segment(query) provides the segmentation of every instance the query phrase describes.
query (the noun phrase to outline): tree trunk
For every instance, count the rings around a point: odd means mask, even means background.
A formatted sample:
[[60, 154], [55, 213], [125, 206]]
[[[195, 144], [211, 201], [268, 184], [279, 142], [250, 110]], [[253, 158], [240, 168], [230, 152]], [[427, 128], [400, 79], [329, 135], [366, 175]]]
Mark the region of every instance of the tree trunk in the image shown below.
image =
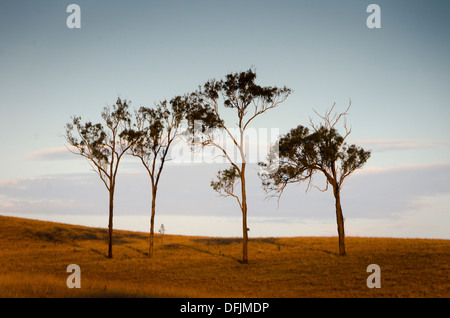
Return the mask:
[[150, 226], [149, 245], [149, 251], [148, 256], [151, 258], [153, 258], [154, 252], [154, 221], [156, 209], [156, 195], [157, 191], [155, 187], [153, 190], [152, 188], [152, 198], [151, 215]]
[[109, 219], [108, 230], [109, 228], [108, 237], [108, 258], [113, 258], [112, 249], [112, 244], [113, 224], [113, 209], [114, 191], [114, 187], [112, 187], [109, 192]]
[[248, 261], [248, 237], [247, 216], [247, 207], [246, 196], [245, 175], [245, 170], [246, 162], [242, 163], [241, 176], [240, 175], [241, 180], [242, 202], [242, 206], [243, 228], [243, 256], [242, 263], [247, 265]]
[[340, 189], [336, 187], [335, 186], [334, 193], [336, 204], [336, 211], [337, 227], [339, 239], [339, 256], [344, 256], [346, 255], [345, 248], [345, 244], [344, 239], [345, 241], [344, 221], [341, 204], [340, 201]]

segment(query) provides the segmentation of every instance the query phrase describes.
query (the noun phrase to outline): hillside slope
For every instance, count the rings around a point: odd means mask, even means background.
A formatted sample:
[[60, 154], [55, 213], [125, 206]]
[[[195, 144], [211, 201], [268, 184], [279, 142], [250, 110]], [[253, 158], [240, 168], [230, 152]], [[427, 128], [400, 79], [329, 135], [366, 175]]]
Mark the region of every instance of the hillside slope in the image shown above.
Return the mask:
[[[333, 237], [255, 238], [249, 241], [249, 264], [245, 265], [238, 263], [241, 256], [241, 240], [237, 238], [222, 238], [167, 235], [156, 235], [154, 259], [149, 259], [147, 255], [148, 241], [147, 234], [116, 230], [114, 234], [113, 259], [107, 259], [107, 230], [103, 229], [0, 216], [0, 297], [231, 297], [269, 297], [273, 298], [320, 297], [450, 297], [450, 240], [371, 238], [348, 237], [346, 241], [348, 257], [337, 257], [338, 241]], [[66, 271], [68, 264], [78, 264], [81, 269], [81, 289], [68, 289], [65, 281], [69, 275]], [[366, 271], [368, 264], [378, 264], [381, 269], [381, 288], [367, 288], [366, 281], [369, 275]]]

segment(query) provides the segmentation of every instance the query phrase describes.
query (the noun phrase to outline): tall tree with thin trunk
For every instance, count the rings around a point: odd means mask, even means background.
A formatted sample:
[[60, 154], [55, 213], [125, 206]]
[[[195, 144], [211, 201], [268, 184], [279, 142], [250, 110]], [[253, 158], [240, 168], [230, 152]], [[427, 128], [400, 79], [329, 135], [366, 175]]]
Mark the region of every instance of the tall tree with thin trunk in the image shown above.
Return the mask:
[[92, 168], [99, 176], [108, 191], [109, 195], [108, 252], [108, 258], [113, 258], [112, 247], [113, 223], [114, 197], [116, 184], [116, 178], [118, 171], [120, 160], [135, 140], [137, 136], [129, 132], [131, 120], [128, 110], [128, 101], [118, 98], [114, 106], [105, 106], [101, 115], [104, 121], [103, 125], [99, 123], [95, 124], [91, 122], [81, 123], [81, 117], [72, 116], [72, 122], [66, 125], [66, 139], [70, 146], [68, 150], [87, 159]]
[[[246, 180], [247, 156], [246, 151], [248, 141], [244, 139], [245, 133], [252, 121], [257, 117], [276, 107], [285, 100], [292, 91], [286, 87], [280, 88], [268, 86], [264, 87], [255, 83], [256, 77], [256, 72], [251, 69], [244, 72], [227, 74], [223, 80], [209, 80], [190, 96], [190, 106], [187, 118], [194, 132], [192, 142], [201, 148], [206, 147], [215, 147], [232, 167], [218, 172], [218, 180], [211, 182], [211, 187], [221, 195], [235, 198], [242, 212], [243, 250], [242, 264], [248, 263], [248, 233], [247, 218], [248, 214]], [[230, 126], [225, 122], [224, 107], [233, 111], [236, 121], [237, 133], [233, 133]], [[232, 151], [217, 139], [217, 129], [221, 130], [233, 146]], [[194, 121], [201, 121], [201, 125], [194, 125]]]
[[[351, 102], [346, 111], [339, 114], [332, 114], [335, 105], [322, 116], [318, 114], [323, 121], [320, 125], [316, 125], [311, 122], [312, 132], [301, 124], [279, 139], [277, 150], [278, 155], [270, 154], [268, 162], [260, 163], [263, 168], [260, 174], [264, 189], [273, 196], [280, 198], [287, 184], [308, 181], [307, 191], [309, 190], [315, 173], [321, 173], [325, 176], [326, 184], [324, 189], [317, 188], [321, 191], [326, 191], [329, 185], [332, 185], [335, 202], [337, 226], [339, 240], [339, 256], [346, 256], [345, 241], [344, 220], [341, 202], [341, 191], [344, 181], [348, 177], [356, 170], [362, 167], [370, 157], [370, 152], [354, 145], [347, 145], [346, 140], [352, 130], [347, 127], [346, 118]], [[336, 130], [336, 126], [343, 117], [344, 121], [345, 136], [341, 136]]]
[[154, 223], [156, 211], [156, 201], [159, 182], [165, 164], [167, 160], [171, 144], [176, 139], [180, 132], [180, 126], [184, 118], [186, 103], [186, 97], [177, 96], [168, 102], [165, 100], [161, 102], [154, 108], [141, 107], [136, 113], [136, 121], [133, 135], [139, 135], [139, 139], [134, 143], [130, 149], [130, 153], [134, 156], [139, 158], [149, 175], [151, 182], [151, 212], [148, 256], [152, 258], [154, 254]]

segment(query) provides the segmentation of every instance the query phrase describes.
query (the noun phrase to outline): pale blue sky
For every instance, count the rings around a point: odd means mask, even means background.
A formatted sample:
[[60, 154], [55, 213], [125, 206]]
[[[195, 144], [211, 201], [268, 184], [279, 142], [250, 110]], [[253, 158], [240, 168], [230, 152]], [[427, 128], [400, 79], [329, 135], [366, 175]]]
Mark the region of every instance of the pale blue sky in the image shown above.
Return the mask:
[[[210, 78], [219, 78], [230, 72], [242, 71], [254, 66], [262, 85], [286, 85], [295, 91], [278, 109], [254, 122], [257, 127], [277, 128], [283, 133], [299, 124], [308, 124], [313, 108], [322, 112], [336, 102], [338, 109], [344, 109], [351, 97], [353, 104], [349, 121], [353, 129], [349, 141], [373, 150], [373, 154], [365, 169], [369, 175], [379, 173], [377, 186], [369, 191], [384, 197], [383, 217], [391, 220], [392, 215], [414, 206], [413, 202], [426, 199], [445, 211], [434, 223], [449, 228], [448, 207], [441, 204], [450, 194], [446, 180], [436, 180], [428, 171], [444, 176], [450, 175], [450, 126], [447, 122], [450, 114], [450, 37], [450, 4], [446, 1], [190, 1], [10, 1], [0, 0], [0, 152], [1, 213], [27, 213], [31, 202], [41, 202], [44, 206], [36, 211], [36, 215], [50, 209], [52, 202], [62, 202], [61, 214], [68, 213], [63, 202], [71, 202], [70, 213], [92, 213], [99, 210], [97, 205], [75, 209], [83, 192], [83, 186], [68, 188], [69, 194], [49, 192], [45, 195], [33, 190], [52, 179], [56, 185], [66, 177], [89, 172], [88, 163], [60, 151], [65, 144], [64, 127], [72, 115], [79, 115], [87, 120], [98, 121], [103, 106], [114, 103], [117, 96], [131, 100], [133, 106], [151, 105], [156, 101], [191, 91]], [[208, 185], [215, 168], [208, 172], [203, 169], [205, 211], [218, 204], [232, 209], [234, 202], [216, 197]], [[401, 193], [386, 192], [387, 169], [413, 174], [416, 178], [397, 185]], [[322, 213], [312, 213], [320, 194], [309, 193], [308, 212], [298, 212], [295, 217], [333, 218], [333, 203]], [[66, 8], [71, 2], [81, 6], [81, 29], [68, 29]], [[381, 6], [381, 29], [368, 29], [366, 8], [372, 2]], [[351, 193], [353, 179], [349, 179], [348, 190], [355, 199], [347, 202], [351, 217], [359, 215], [356, 206], [371, 204], [356, 198], [365, 198], [363, 188]], [[289, 216], [298, 205], [297, 195], [286, 196], [277, 213]], [[270, 204], [258, 206], [257, 215], [269, 216], [274, 207]], [[427, 185], [427, 189], [408, 190], [411, 182]], [[145, 215], [146, 197], [135, 214]], [[186, 208], [192, 214], [209, 214], [202, 209]], [[176, 174], [168, 169], [167, 180], [177, 180]], [[132, 172], [137, 166], [124, 164], [124, 171]], [[259, 184], [255, 181], [253, 190], [260, 195]], [[103, 194], [99, 180], [99, 205]]]

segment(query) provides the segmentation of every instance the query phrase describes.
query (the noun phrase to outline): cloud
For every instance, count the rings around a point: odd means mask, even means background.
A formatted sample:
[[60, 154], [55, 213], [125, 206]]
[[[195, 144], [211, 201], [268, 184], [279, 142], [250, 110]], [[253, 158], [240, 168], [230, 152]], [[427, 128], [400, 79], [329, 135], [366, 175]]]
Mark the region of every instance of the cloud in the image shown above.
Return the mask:
[[369, 139], [365, 140], [361, 140], [355, 141], [355, 144], [363, 147], [363, 148], [378, 152], [384, 152], [399, 151], [412, 150], [429, 149], [446, 148], [450, 147], [450, 140], [420, 139]]
[[[450, 148], [450, 140], [414, 139], [368, 139], [355, 141], [357, 145], [376, 153], [399, 151], [429, 149]], [[194, 164], [204, 163], [208, 164], [219, 163], [227, 163], [226, 159], [222, 157], [222, 152], [212, 147], [205, 148], [200, 151], [192, 152], [188, 144], [181, 140], [177, 140], [173, 145], [169, 153], [169, 158], [174, 162], [178, 164]], [[247, 136], [247, 161], [250, 163], [256, 163], [266, 160], [268, 152], [270, 148], [276, 140], [278, 135], [278, 130], [261, 129], [257, 130], [250, 130]], [[26, 160], [55, 161], [77, 159], [75, 155], [70, 152], [73, 147], [64, 146], [44, 149], [28, 153], [19, 159]], [[226, 149], [233, 160], [240, 161], [240, 155], [228, 135], [222, 134], [220, 143]]]
[[[450, 198], [450, 164], [438, 163], [423, 165], [412, 165], [374, 170], [354, 175], [347, 180], [341, 193], [344, 216], [349, 220], [353, 219], [378, 220], [391, 220], [393, 224], [397, 224], [398, 230], [404, 232], [406, 228], [414, 227], [420, 229], [425, 223], [418, 221], [422, 218], [430, 217], [429, 223], [433, 223], [438, 226], [442, 226], [443, 222], [447, 222], [448, 228], [448, 219], [443, 219], [435, 214], [440, 207], [437, 198]], [[412, 221], [409, 226], [399, 222], [408, 220]], [[426, 207], [425, 202], [429, 202], [431, 204]], [[434, 214], [437, 219], [430, 219]]]
[[374, 174], [383, 174], [399, 173], [411, 171], [441, 170], [445, 171], [450, 168], [450, 163], [446, 162], [434, 162], [436, 163], [418, 164], [405, 164], [389, 167], [365, 167], [362, 169], [358, 170], [353, 173], [353, 176], [357, 175]]
[[[35, 213], [55, 213], [59, 214], [76, 213], [82, 214], [88, 213], [102, 205], [100, 200], [102, 192], [106, 192], [100, 185], [95, 183], [90, 175], [56, 175], [18, 179], [9, 179], [0, 181], [0, 212]], [[90, 192], [90, 196], [85, 194]]]
[[[359, 235], [374, 236], [378, 233], [386, 233], [390, 229], [391, 236], [403, 235], [429, 237], [443, 234], [442, 228], [449, 225], [447, 202], [450, 202], [450, 163], [402, 166], [391, 168], [362, 170], [346, 180], [341, 195], [344, 216], [350, 232]], [[78, 215], [82, 218], [92, 215], [103, 215], [106, 221], [108, 213], [108, 192], [96, 174], [92, 172], [83, 174], [66, 174], [45, 176], [34, 178], [0, 180], [0, 213], [5, 214], [62, 215]], [[320, 228], [321, 233], [335, 233], [335, 212], [334, 199], [331, 191], [321, 192], [313, 188], [306, 194], [306, 184], [288, 186], [278, 204], [276, 199], [266, 200], [255, 166], [249, 165], [247, 170], [249, 227], [253, 229], [253, 236], [257, 233], [269, 235], [271, 228], [278, 233], [277, 228], [284, 228], [287, 233], [294, 233], [297, 228], [301, 236]], [[215, 222], [221, 218], [241, 220], [241, 213], [234, 198], [221, 198], [208, 186], [218, 170], [226, 165], [209, 164], [195, 165], [184, 165], [168, 164], [163, 172], [157, 199], [157, 218], [168, 218], [173, 224], [175, 219], [193, 221], [185, 227], [194, 228], [206, 223], [208, 218], [214, 218]], [[148, 220], [151, 200], [150, 179], [142, 168], [139, 172], [119, 172], [115, 200], [115, 216], [124, 218], [138, 216]], [[310, 223], [311, 231], [305, 230]], [[184, 226], [180, 223], [175, 229]], [[214, 230], [212, 226], [208, 233]]]
[[[192, 151], [190, 144], [181, 138], [174, 141], [169, 150], [169, 158], [176, 163], [181, 164], [193, 164], [204, 163], [208, 164], [217, 163], [226, 163], [227, 159], [223, 155], [222, 151], [215, 147], [206, 147], [196, 151]], [[250, 163], [257, 163], [266, 159], [269, 151], [273, 146], [279, 137], [279, 128], [258, 128], [248, 127], [244, 135], [244, 140], [246, 146], [244, 150], [247, 155], [246, 160]], [[48, 148], [28, 153], [19, 159], [49, 161], [74, 159], [76, 157], [70, 151], [77, 152], [77, 148], [70, 146]], [[228, 155], [236, 162], [241, 162], [241, 154], [231, 138], [224, 129], [216, 129], [214, 134], [215, 142], [226, 150]], [[237, 128], [229, 128], [228, 130], [237, 141], [240, 133]]]
[[53, 148], [48, 148], [41, 150], [31, 152], [22, 157], [21, 159], [28, 160], [47, 160], [51, 161], [56, 160], [65, 160], [74, 159], [74, 155], [70, 153], [69, 149], [72, 149], [68, 147], [55, 147]]
[[372, 219], [362, 218], [350, 218], [346, 223], [347, 231], [347, 235], [362, 236], [391, 237], [428, 238], [437, 238], [450, 239], [450, 195], [445, 195], [423, 196], [412, 201], [410, 209], [407, 209], [400, 212], [394, 213], [395, 217], [388, 217]]

